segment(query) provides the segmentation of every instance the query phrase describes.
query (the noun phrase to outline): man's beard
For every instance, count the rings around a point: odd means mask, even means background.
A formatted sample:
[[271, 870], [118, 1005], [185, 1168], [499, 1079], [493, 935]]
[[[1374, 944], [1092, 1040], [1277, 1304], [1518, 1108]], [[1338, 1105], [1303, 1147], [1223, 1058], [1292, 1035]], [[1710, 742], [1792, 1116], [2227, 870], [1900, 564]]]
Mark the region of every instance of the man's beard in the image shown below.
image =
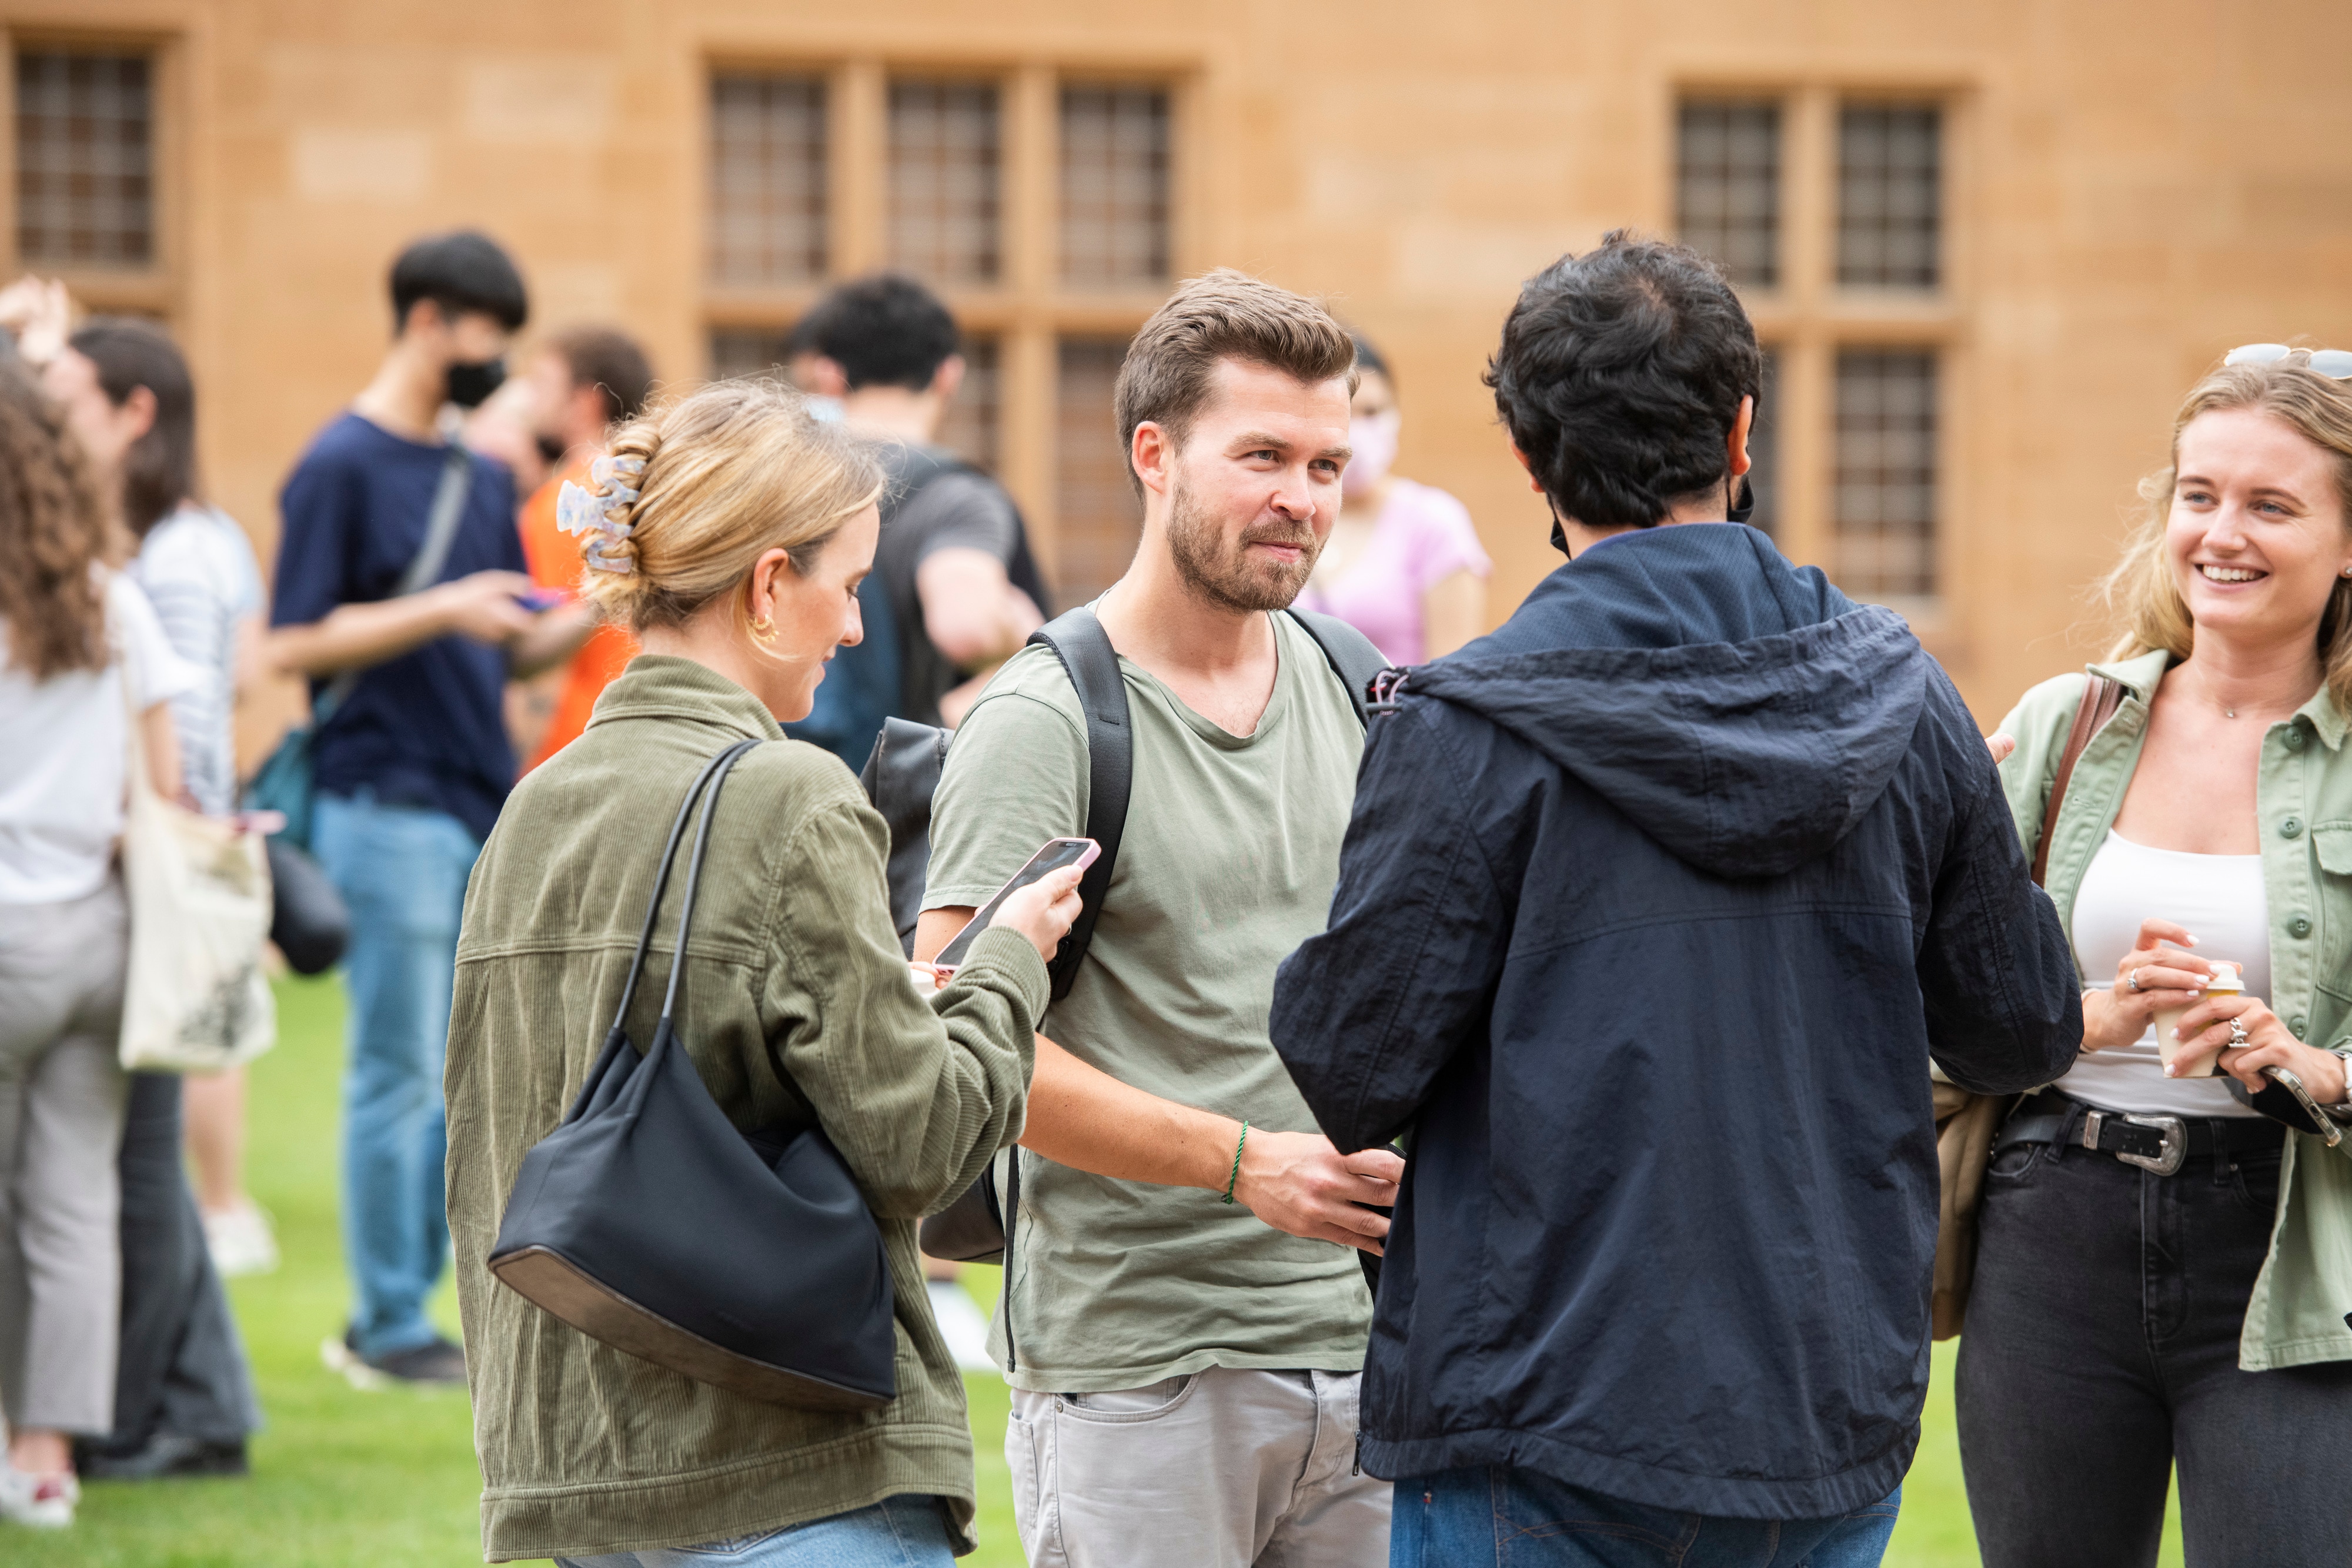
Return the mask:
[[[1172, 560], [1186, 585], [1212, 603], [1235, 612], [1251, 612], [1286, 609], [1310, 579], [1320, 546], [1310, 526], [1295, 523], [1265, 524], [1245, 528], [1236, 539], [1229, 539], [1219, 519], [1202, 507], [1180, 480], [1171, 495], [1168, 538]], [[1255, 543], [1296, 544], [1303, 553], [1294, 564], [1251, 558], [1249, 547]]]

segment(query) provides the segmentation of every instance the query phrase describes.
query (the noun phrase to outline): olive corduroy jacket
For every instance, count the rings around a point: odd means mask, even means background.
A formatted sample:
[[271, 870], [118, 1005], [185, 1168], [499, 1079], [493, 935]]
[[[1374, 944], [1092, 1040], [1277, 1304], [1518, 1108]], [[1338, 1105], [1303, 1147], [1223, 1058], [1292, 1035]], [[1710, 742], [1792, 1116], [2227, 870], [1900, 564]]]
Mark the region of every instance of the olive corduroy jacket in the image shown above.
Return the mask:
[[[483, 1542], [489, 1561], [597, 1554], [733, 1539], [867, 1506], [895, 1493], [942, 1498], [961, 1551], [972, 1546], [973, 1462], [961, 1379], [929, 1313], [916, 1244], [917, 1218], [951, 1200], [1019, 1131], [1047, 974], [1034, 947], [1010, 930], [983, 933], [952, 986], [927, 998], [910, 984], [886, 896], [886, 827], [836, 758], [785, 738], [757, 699], [714, 671], [684, 658], [641, 655], [599, 700], [588, 730], [517, 787], [474, 869], [465, 904], [447, 1057], [448, 1204], [484, 1490]], [[737, 764], [719, 799], [688, 944], [678, 1030], [698, 1073], [738, 1129], [821, 1126], [849, 1165], [880, 1224], [896, 1297], [898, 1397], [881, 1412], [850, 1415], [764, 1405], [699, 1383], [586, 1338], [493, 1281], [485, 1263], [523, 1155], [557, 1125], [576, 1096], [609, 1029], [669, 827], [692, 778], [708, 758], [746, 736], [769, 740]], [[671, 960], [683, 866], [674, 874], [627, 1028], [640, 1049], [650, 1041]]]

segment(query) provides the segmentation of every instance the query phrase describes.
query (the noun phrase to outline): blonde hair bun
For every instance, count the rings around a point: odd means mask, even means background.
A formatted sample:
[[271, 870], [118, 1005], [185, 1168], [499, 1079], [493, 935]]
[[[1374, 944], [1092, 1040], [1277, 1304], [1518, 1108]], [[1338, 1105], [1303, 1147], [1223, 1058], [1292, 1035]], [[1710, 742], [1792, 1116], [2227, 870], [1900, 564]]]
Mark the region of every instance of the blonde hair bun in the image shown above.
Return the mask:
[[645, 466], [633, 479], [637, 497], [606, 514], [628, 530], [625, 538], [602, 539], [598, 547], [608, 560], [629, 563], [628, 570], [583, 570], [582, 591], [604, 619], [636, 631], [683, 624], [707, 603], [741, 580], [765, 551], [784, 549], [803, 573], [838, 528], [878, 499], [886, 481], [875, 458], [836, 424], [814, 419], [802, 395], [769, 380], [715, 382], [651, 407], [616, 430], [608, 448], [614, 459], [636, 458]]

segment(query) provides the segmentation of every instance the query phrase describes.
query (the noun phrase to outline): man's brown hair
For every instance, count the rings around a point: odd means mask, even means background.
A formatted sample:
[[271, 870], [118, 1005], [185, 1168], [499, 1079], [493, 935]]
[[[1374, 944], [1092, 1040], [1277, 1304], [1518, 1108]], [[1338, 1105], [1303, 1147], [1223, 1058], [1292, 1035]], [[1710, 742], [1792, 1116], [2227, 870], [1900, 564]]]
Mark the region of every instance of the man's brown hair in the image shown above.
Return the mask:
[[[1272, 369], [1309, 385], [1344, 376], [1352, 397], [1357, 380], [1353, 340], [1321, 304], [1230, 268], [1218, 268], [1183, 283], [1134, 335], [1117, 382], [1113, 403], [1124, 456], [1131, 454], [1133, 434], [1141, 423], [1156, 423], [1181, 446], [1208, 399], [1215, 365], [1226, 358]], [[1128, 462], [1129, 478], [1140, 495], [1141, 484]]]
[[564, 361], [574, 387], [595, 386], [603, 394], [607, 426], [637, 417], [645, 409], [654, 379], [649, 361], [637, 342], [618, 330], [596, 327], [574, 327], [553, 335], [546, 346]]

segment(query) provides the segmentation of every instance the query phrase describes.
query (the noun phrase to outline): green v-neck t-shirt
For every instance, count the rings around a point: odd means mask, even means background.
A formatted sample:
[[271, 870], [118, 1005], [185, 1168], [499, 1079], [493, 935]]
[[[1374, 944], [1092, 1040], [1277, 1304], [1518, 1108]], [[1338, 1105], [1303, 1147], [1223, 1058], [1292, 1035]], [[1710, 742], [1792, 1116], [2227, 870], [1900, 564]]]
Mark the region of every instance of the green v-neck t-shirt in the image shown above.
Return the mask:
[[[1087, 955], [1066, 998], [1050, 1008], [1041, 1031], [1084, 1061], [1124, 1082], [1179, 1103], [1248, 1121], [1253, 1129], [1314, 1132], [1317, 1124], [1269, 1041], [1268, 1022], [1276, 966], [1327, 922], [1364, 737], [1345, 689], [1313, 640], [1286, 615], [1274, 614], [1279, 665], [1272, 696], [1253, 734], [1236, 737], [1192, 710], [1150, 673], [1120, 659], [1134, 737], [1131, 796], [1116, 865]], [[1013, 1386], [1043, 1392], [1129, 1389], [1212, 1366], [1355, 1371], [1363, 1364], [1370, 1305], [1354, 1249], [1288, 1235], [1207, 1191], [1117, 1180], [1071, 1169], [1023, 1149], [1021, 1203], [1007, 1296], [1018, 1353]], [[1089, 758], [1082, 706], [1052, 650], [1032, 645], [1004, 664], [955, 735], [935, 799], [926, 907], [981, 905], [1049, 839], [1086, 832]], [[1004, 1306], [992, 1341], [1004, 1360]]]

